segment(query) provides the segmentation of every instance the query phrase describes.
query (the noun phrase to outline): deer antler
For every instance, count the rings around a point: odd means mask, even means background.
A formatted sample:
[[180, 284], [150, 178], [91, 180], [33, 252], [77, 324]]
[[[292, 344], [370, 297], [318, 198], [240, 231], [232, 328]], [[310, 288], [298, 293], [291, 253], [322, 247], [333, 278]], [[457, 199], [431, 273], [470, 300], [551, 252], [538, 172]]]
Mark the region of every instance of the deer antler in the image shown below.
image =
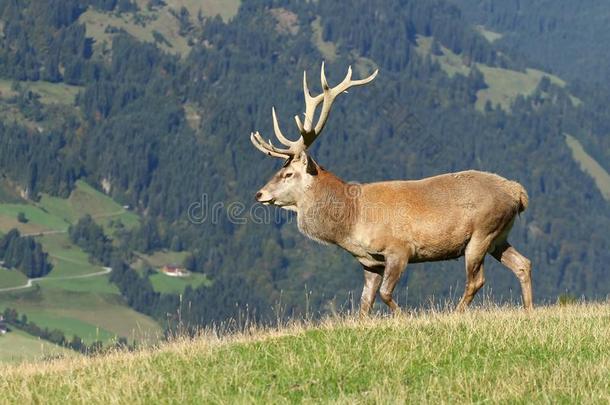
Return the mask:
[[[300, 120], [299, 115], [295, 116], [295, 120], [301, 136], [298, 140], [294, 141], [289, 140], [282, 134], [274, 108], [272, 108], [272, 113], [275, 137], [287, 148], [281, 149], [274, 146], [271, 141], [265, 142], [258, 132], [251, 133], [251, 140], [255, 147], [268, 155], [286, 159], [298, 155], [309, 147], [319, 135], [323, 129], [325, 125], [333, 103], [337, 96], [352, 87], [366, 84], [372, 81], [376, 77], [378, 70], [365, 79], [357, 80], [351, 80], [352, 70], [350, 65], [343, 81], [333, 88], [329, 86], [325, 75], [324, 62], [322, 62], [321, 75], [322, 93], [316, 96], [311, 96], [307, 83], [306, 72], [304, 72], [303, 79], [303, 88], [306, 108], [304, 123]], [[322, 106], [318, 121], [314, 128], [313, 123], [316, 108], [322, 102]]]

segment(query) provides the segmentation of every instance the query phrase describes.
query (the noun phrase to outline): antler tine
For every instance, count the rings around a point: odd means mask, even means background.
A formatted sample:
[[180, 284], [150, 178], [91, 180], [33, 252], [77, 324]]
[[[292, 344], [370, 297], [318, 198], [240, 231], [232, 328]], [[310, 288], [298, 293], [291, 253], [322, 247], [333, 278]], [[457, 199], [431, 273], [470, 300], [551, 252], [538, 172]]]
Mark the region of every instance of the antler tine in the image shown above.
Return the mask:
[[304, 70], [303, 75], [303, 89], [306, 102], [309, 99], [313, 98], [310, 93], [307, 82], [307, 72], [308, 71]]
[[274, 157], [286, 159], [292, 155], [286, 152], [288, 151], [283, 151], [273, 146], [270, 142], [268, 143], [264, 141], [258, 132], [252, 132], [250, 138], [252, 143], [257, 149], [266, 154]]
[[362, 79], [354, 80], [350, 81], [352, 82], [352, 85], [349, 87], [354, 86], [358, 86], [362, 85], [367, 84], [376, 78], [377, 75], [379, 71], [377, 68], [369, 77]]
[[287, 149], [281, 149], [276, 147], [272, 144], [271, 140], [265, 141], [264, 140], [260, 134], [260, 133], [256, 132], [254, 135], [256, 139], [263, 147], [276, 153], [278, 153], [284, 155], [289, 155], [291, 154], [289, 150]]
[[[325, 73], [325, 63], [326, 62], [322, 61], [321, 68], [321, 72], [320, 74], [321, 78], [321, 82], [322, 88], [324, 92], [330, 88], [327, 81]], [[351, 65], [347, 73], [351, 72]]]
[[310, 93], [307, 83], [307, 78], [306, 71], [304, 71], [303, 78], [303, 89], [305, 102], [305, 106], [304, 123], [301, 122], [299, 117], [295, 115], [295, 120], [301, 134], [305, 139], [305, 143], [307, 143], [308, 134], [312, 131], [314, 115], [315, 115], [315, 110], [319, 104], [319, 103], [323, 101], [323, 93], [314, 97]]
[[298, 148], [302, 146], [302, 138], [296, 141], [292, 141], [286, 138], [283, 134], [280, 128], [275, 109], [276, 108], [272, 107], [272, 116], [273, 120], [274, 132], [279, 141], [285, 146], [287, 146], [291, 150]]
[[300, 119], [298, 115], [295, 115], [294, 118], [296, 122], [297, 127], [300, 133], [302, 134], [304, 131], [303, 124]]
[[[308, 87], [306, 70], [304, 71], [303, 78], [303, 90], [305, 102], [305, 109], [304, 118], [303, 122], [298, 115], [294, 117], [301, 136], [298, 140], [292, 141], [286, 138], [281, 131], [275, 108], [272, 108], [272, 114], [274, 130], [277, 139], [288, 149], [280, 149], [272, 145], [271, 141], [265, 142], [258, 132], [251, 134], [251, 140], [255, 147], [270, 156], [285, 158], [289, 158], [298, 155], [309, 147], [319, 135], [325, 126], [331, 108], [334, 101], [337, 96], [353, 86], [358, 86], [366, 84], [372, 81], [378, 73], [378, 69], [367, 78], [356, 80], [352, 80], [352, 68], [350, 66], [344, 79], [336, 86], [331, 88], [328, 83], [325, 72], [325, 63], [322, 62], [320, 75], [322, 88], [322, 93], [312, 97]], [[315, 128], [313, 125], [316, 107], [322, 102], [322, 107]]]
[[324, 63], [322, 63], [321, 74], [321, 78], [323, 90], [322, 98], [323, 102], [322, 109], [319, 116], [318, 121], [314, 129], [313, 133], [308, 133], [304, 143], [308, 146], [314, 141], [324, 128], [333, 102], [336, 97], [350, 88], [354, 86], [358, 86], [366, 84], [372, 81], [378, 73], [377, 69], [368, 78], [357, 80], [352, 80], [352, 70], [351, 66], [349, 67], [346, 75], [342, 82], [333, 88], [330, 88], [327, 82], [324, 70]]
[[[304, 70], [303, 75], [303, 90], [306, 107], [306, 112], [305, 114], [307, 118], [307, 105], [309, 105], [312, 98], [309, 91], [307, 83], [307, 74], [306, 70]], [[298, 115], [295, 115], [295, 122], [302, 136], [305, 132], [305, 128]], [[306, 122], [311, 122], [311, 119], [305, 119], [306, 124], [308, 123]]]

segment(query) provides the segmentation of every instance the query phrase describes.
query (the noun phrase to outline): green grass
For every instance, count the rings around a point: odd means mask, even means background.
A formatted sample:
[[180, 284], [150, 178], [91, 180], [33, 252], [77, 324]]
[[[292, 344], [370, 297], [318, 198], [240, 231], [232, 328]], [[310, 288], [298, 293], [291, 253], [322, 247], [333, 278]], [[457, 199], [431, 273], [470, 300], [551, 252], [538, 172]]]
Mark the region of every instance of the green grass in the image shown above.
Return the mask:
[[[0, 203], [0, 231], [5, 232], [13, 228], [19, 229], [22, 233], [35, 235], [40, 233], [52, 231], [66, 231], [71, 223], [75, 223], [82, 217], [88, 214], [111, 235], [116, 229], [111, 225], [120, 221], [126, 229], [131, 229], [139, 225], [139, 216], [133, 212], [127, 210], [110, 197], [95, 189], [80, 179], [70, 196], [66, 199], [43, 194], [39, 202], [35, 204], [31, 203]], [[28, 220], [25, 224], [17, 221], [18, 212], [23, 212]]]
[[109, 26], [122, 29], [137, 39], [144, 42], [155, 43], [153, 32], [158, 32], [168, 41], [169, 45], [160, 43], [156, 44], [164, 51], [185, 56], [190, 52], [190, 48], [185, 37], [178, 35], [179, 25], [177, 19], [170, 14], [166, 9], [161, 12], [153, 12], [143, 11], [139, 14], [145, 17], [147, 21], [144, 26], [135, 22], [133, 14], [126, 14], [118, 15], [97, 10], [91, 8], [79, 17], [79, 23], [86, 25], [87, 36], [95, 39], [96, 43], [95, 49], [98, 50], [110, 47], [114, 34], [106, 32]]
[[190, 253], [188, 251], [178, 252], [164, 250], [155, 252], [149, 256], [141, 253], [137, 253], [138, 259], [132, 266], [137, 269], [142, 270], [146, 264], [159, 272], [149, 277], [155, 291], [163, 293], [182, 293], [187, 286], [195, 288], [202, 285], [211, 286], [211, 282], [205, 274], [192, 273], [186, 277], [174, 277], [168, 276], [160, 272], [161, 268], [166, 265], [172, 265], [170, 264], [180, 265]]
[[[69, 225], [66, 221], [35, 206], [26, 204], [0, 204], [0, 230], [6, 232], [13, 228], [17, 228], [23, 233], [37, 233], [47, 231], [66, 231]], [[26, 224], [18, 223], [17, 218], [18, 212], [23, 212], [28, 220]]]
[[[208, 17], [220, 15], [223, 20], [227, 21], [237, 14], [240, 4], [240, 0], [165, 0], [166, 6], [149, 11], [147, 7], [149, 0], [136, 0], [141, 10], [136, 13], [123, 13], [119, 15], [90, 8], [79, 17], [79, 23], [86, 25], [86, 34], [95, 40], [94, 49], [98, 52], [108, 49], [115, 34], [107, 32], [108, 27], [122, 29], [138, 40], [145, 42], [154, 43], [161, 49], [167, 52], [177, 54], [186, 57], [189, 53], [191, 48], [188, 43], [187, 38], [179, 35], [179, 21], [170, 13], [170, 9], [178, 12], [184, 6], [189, 12], [192, 20], [195, 21], [200, 11], [203, 15]], [[161, 44], [155, 41], [155, 32], [162, 35], [165, 40]]]
[[55, 279], [51, 277], [48, 277], [38, 282], [41, 286], [56, 289], [61, 289], [70, 292], [113, 294], [118, 295], [119, 291], [115, 284], [110, 283], [109, 276], [97, 276], [95, 277], [69, 279]]
[[57, 329], [62, 330], [69, 340], [74, 335], [81, 337], [85, 342], [90, 343], [97, 340], [106, 342], [111, 340], [116, 337], [116, 334], [109, 331], [94, 324], [76, 319], [72, 317], [59, 315], [44, 310], [36, 311], [27, 311], [28, 320], [35, 322], [37, 325], [47, 327], [50, 329]]
[[155, 291], [163, 293], [182, 293], [186, 287], [190, 285], [194, 288], [202, 285], [209, 286], [211, 285], [211, 281], [203, 274], [192, 273], [186, 277], [171, 277], [161, 273], [157, 273], [149, 277]]
[[0, 203], [19, 203], [24, 202], [19, 195], [17, 190], [16, 190], [14, 185], [7, 179], [0, 179]]
[[545, 76], [549, 77], [550, 81], [555, 84], [564, 88], [565, 82], [557, 77], [539, 70], [533, 69], [526, 69], [524, 73], [507, 69], [490, 67], [480, 64], [476, 65], [483, 74], [488, 88], [478, 91], [476, 105], [478, 109], [483, 110], [486, 102], [489, 101], [494, 105], [500, 104], [503, 108], [508, 110], [517, 96], [521, 95], [528, 96], [533, 94], [541, 80]]
[[170, 264], [180, 265], [184, 260], [190, 253], [187, 251], [177, 252], [165, 250], [157, 251], [150, 255], [140, 253], [136, 253], [138, 257], [152, 267], [158, 269], [166, 265], [172, 265]]
[[92, 216], [95, 221], [106, 229], [110, 228], [110, 221], [121, 221], [126, 228], [131, 229], [139, 224], [139, 219], [138, 215], [125, 209], [110, 197], [95, 189], [84, 181], [79, 180], [68, 199], [64, 199], [43, 194], [39, 206], [51, 214], [68, 222], [74, 223], [87, 214]]
[[[58, 328], [65, 332], [69, 336], [76, 334], [88, 341], [100, 338], [106, 342], [115, 336], [122, 336], [142, 342], [153, 342], [159, 339], [161, 330], [158, 324], [153, 320], [127, 307], [119, 295], [102, 292], [96, 292], [92, 289], [84, 291], [73, 290], [64, 288], [63, 283], [74, 284], [77, 280], [41, 280], [35, 288], [8, 293], [0, 293], [0, 312], [7, 307], [15, 308], [19, 313], [23, 313], [43, 327]], [[100, 277], [95, 279], [100, 283], [107, 283], [107, 277]], [[92, 278], [79, 280], [83, 282], [94, 282]]]
[[322, 27], [320, 17], [316, 17], [311, 24], [312, 32], [313, 30], [312, 41], [313, 43], [320, 52], [325, 60], [328, 62], [333, 62], [337, 57], [337, 46], [332, 42], [328, 41], [324, 41], [322, 31]]
[[574, 160], [579, 163], [580, 166], [583, 171], [591, 176], [594, 180], [596, 185], [606, 200], [610, 202], [610, 174], [592, 157], [586, 152], [578, 140], [571, 135], [565, 134], [567, 144], [571, 150]]
[[41, 102], [47, 104], [66, 104], [70, 105], [74, 104], [76, 96], [83, 87], [68, 85], [64, 83], [53, 83], [41, 81], [35, 82], [20, 82], [25, 84], [29, 90], [30, 90], [41, 95]]
[[[0, 203], [0, 233], [17, 227], [22, 233], [34, 235], [49, 255], [54, 268], [46, 277], [35, 282], [33, 287], [12, 292], [0, 291], [0, 312], [9, 306], [26, 315], [40, 326], [61, 329], [69, 339], [76, 334], [89, 343], [99, 338], [106, 343], [118, 336], [123, 336], [141, 343], [157, 342], [161, 335], [160, 326], [152, 319], [130, 309], [120, 296], [117, 286], [109, 282], [109, 275], [88, 275], [105, 271], [103, 267], [90, 263], [88, 254], [70, 241], [66, 232], [69, 225], [88, 213], [97, 222], [103, 226], [109, 235], [117, 228], [111, 227], [111, 221], [120, 220], [126, 228], [134, 228], [139, 222], [139, 217], [83, 181], [78, 181], [75, 189], [67, 199], [43, 195], [39, 203]], [[0, 289], [25, 284], [27, 280], [21, 273], [4, 270], [0, 270]], [[23, 211], [28, 219], [26, 224], [19, 223], [16, 216]]]
[[88, 255], [79, 247], [71, 243], [66, 233], [40, 236], [36, 238], [42, 245], [45, 252], [49, 254], [54, 267], [47, 277], [50, 278], [75, 276], [88, 274], [103, 271], [102, 267], [93, 264], [89, 262]]
[[[25, 90], [31, 91], [40, 95], [40, 101], [45, 104], [63, 104], [70, 105], [74, 104], [75, 98], [82, 87], [69, 85], [62, 83], [53, 83], [42, 81], [19, 81], [19, 85]], [[10, 98], [18, 94], [12, 88], [12, 81], [6, 80], [0, 80], [0, 98]]]
[[[185, 6], [189, 11], [192, 18], [196, 18], [199, 10], [201, 10], [204, 16], [214, 16], [219, 15], [225, 22], [229, 20], [237, 14], [241, 1], [239, 0], [166, 0], [168, 7], [178, 10]], [[139, 0], [146, 3], [149, 0]]]
[[[65, 358], [77, 357], [76, 352], [66, 349], [29, 335], [21, 331], [14, 329], [6, 335], [0, 337], [0, 362], [5, 363], [10, 362], [39, 361], [43, 359], [56, 358], [60, 357]], [[5, 399], [0, 399], [1, 403]]]
[[[456, 74], [460, 74], [466, 76], [470, 73], [470, 68], [466, 65], [464, 63], [461, 57], [447, 48], [440, 46], [443, 55], [432, 55], [433, 60], [438, 62], [445, 73], [450, 77], [452, 77]], [[431, 54], [431, 46], [433, 41], [432, 37], [417, 36], [417, 52], [423, 55]]]
[[218, 340], [212, 333], [192, 341], [186, 340], [132, 354], [118, 353], [94, 359], [82, 358], [4, 367], [1, 371], [0, 390], [7, 402], [28, 403], [149, 403], [153, 402], [192, 403], [545, 403], [608, 403], [610, 399], [610, 305], [597, 304], [542, 308], [528, 314], [520, 310], [491, 308], [462, 314], [432, 313], [362, 321], [347, 319], [330, 320], [318, 325], [297, 325], [274, 331], [251, 330], [247, 333]]
[[5, 288], [20, 286], [26, 284], [27, 278], [24, 274], [17, 270], [10, 270], [0, 267], [0, 289]]
[[488, 42], [492, 43], [502, 38], [503, 36], [502, 34], [486, 29], [483, 25], [478, 25], [474, 27]]
[[[108, 282], [108, 275], [87, 277], [89, 275], [105, 271], [103, 267], [90, 263], [88, 256], [81, 248], [71, 243], [66, 234], [52, 234], [41, 236], [36, 238], [43, 246], [44, 251], [48, 253], [54, 269], [43, 279], [35, 282], [37, 284], [59, 288], [69, 291], [88, 292], [118, 294], [118, 290], [116, 286]], [[28, 280], [20, 271], [0, 269], [0, 288], [5, 288], [24, 285]]]
[[[551, 83], [564, 88], [566, 84], [560, 77], [535, 69], [527, 69], [523, 72], [502, 68], [498, 68], [476, 63], [476, 67], [480, 70], [488, 87], [477, 92], [477, 100], [475, 106], [479, 111], [483, 111], [488, 100], [494, 106], [499, 105], [505, 110], [509, 112], [512, 104], [519, 95], [528, 96], [533, 94], [543, 77], [548, 77]], [[455, 53], [444, 46], [440, 46], [442, 54], [438, 55], [431, 55], [432, 59], [436, 61], [447, 75], [451, 77], [457, 74], [469, 76], [471, 69], [464, 61], [461, 55]], [[417, 51], [423, 55], [431, 54], [432, 37], [424, 37], [420, 36], [416, 39], [418, 44]], [[572, 103], [576, 106], [582, 102], [578, 98], [571, 96]]]
[[[195, 131], [198, 131], [201, 120], [201, 115], [198, 110], [195, 104], [188, 102], [183, 104], [185, 118], [190, 127]], [[0, 196], [1, 198], [1, 193]]]
[[[61, 329], [69, 338], [73, 335], [78, 335], [89, 343], [95, 340], [110, 341], [117, 336], [123, 336], [141, 343], [154, 342], [159, 339], [161, 330], [157, 323], [150, 318], [130, 309], [123, 301], [116, 286], [108, 282], [108, 275], [69, 279], [69, 277], [79, 277], [104, 270], [102, 267], [90, 264], [84, 251], [68, 242], [66, 234], [54, 234], [37, 238], [49, 253], [54, 266], [53, 271], [45, 278], [35, 282], [34, 286], [28, 289], [11, 292], [0, 292], [0, 312], [8, 307], [15, 308], [42, 327]], [[6, 269], [0, 272], [0, 286], [5, 287], [25, 284], [26, 278], [22, 277], [21, 281], [5, 278]]]

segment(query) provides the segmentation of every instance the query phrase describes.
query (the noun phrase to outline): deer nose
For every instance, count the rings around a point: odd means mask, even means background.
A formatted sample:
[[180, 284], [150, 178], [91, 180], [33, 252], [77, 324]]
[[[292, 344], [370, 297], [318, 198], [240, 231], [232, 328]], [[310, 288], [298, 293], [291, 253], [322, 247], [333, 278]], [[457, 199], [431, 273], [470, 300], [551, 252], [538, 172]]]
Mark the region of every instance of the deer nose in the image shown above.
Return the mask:
[[262, 191], [261, 193], [260, 191], [256, 193], [255, 198], [258, 201], [262, 195]]

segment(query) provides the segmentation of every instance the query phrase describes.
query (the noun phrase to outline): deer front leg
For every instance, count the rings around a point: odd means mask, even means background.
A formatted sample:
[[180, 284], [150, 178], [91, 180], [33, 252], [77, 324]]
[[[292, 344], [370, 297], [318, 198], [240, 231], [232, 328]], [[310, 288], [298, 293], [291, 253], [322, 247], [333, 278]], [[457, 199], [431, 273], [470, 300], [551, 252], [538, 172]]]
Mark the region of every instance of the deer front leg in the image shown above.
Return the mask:
[[363, 266], [364, 270], [364, 274], [365, 282], [361, 298], [360, 312], [359, 314], [360, 318], [364, 318], [369, 315], [374, 303], [376, 295], [378, 291], [382, 281], [382, 270], [380, 271], [370, 267]]
[[408, 262], [408, 258], [397, 255], [388, 255], [386, 258], [386, 264], [383, 276], [383, 278], [380, 290], [380, 296], [383, 302], [390, 308], [393, 313], [397, 313], [400, 309], [392, 297], [395, 288]]

